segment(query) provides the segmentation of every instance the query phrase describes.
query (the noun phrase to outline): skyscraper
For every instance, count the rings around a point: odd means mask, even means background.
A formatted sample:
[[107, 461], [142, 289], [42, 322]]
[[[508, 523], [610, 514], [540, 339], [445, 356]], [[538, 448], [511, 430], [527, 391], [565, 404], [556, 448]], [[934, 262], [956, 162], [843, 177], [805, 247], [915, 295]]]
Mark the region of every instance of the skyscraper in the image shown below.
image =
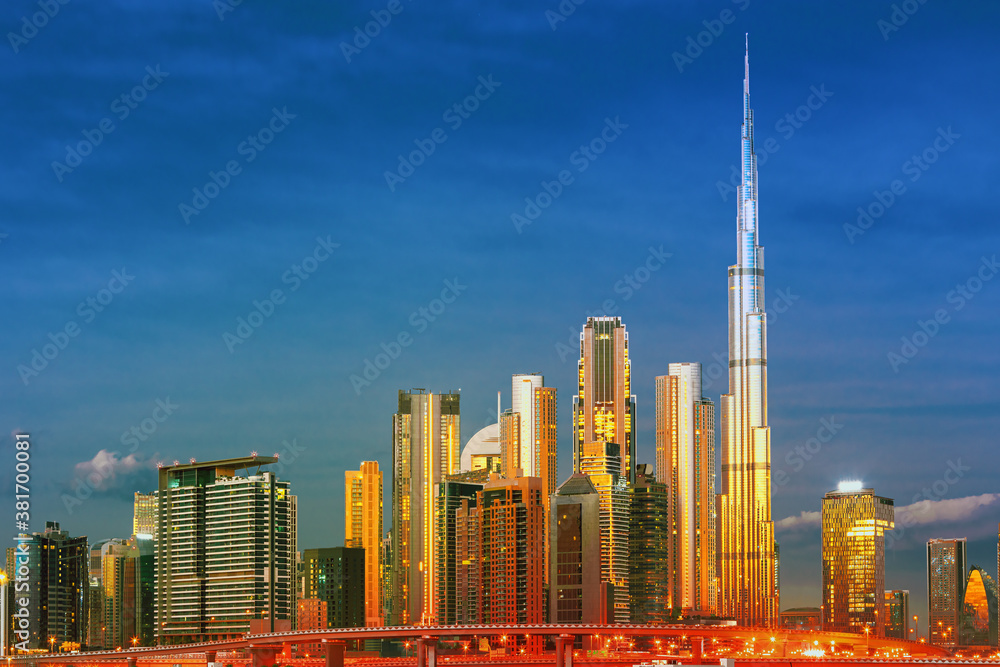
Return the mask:
[[588, 476], [598, 494], [600, 511], [599, 515], [602, 562], [602, 580], [614, 586], [614, 623], [628, 623], [630, 618], [629, 601], [629, 485], [621, 472], [621, 449], [617, 443], [593, 442], [582, 445], [580, 463], [582, 472]]
[[909, 590], [886, 590], [884, 600], [885, 636], [901, 639], [910, 639], [909, 626]]
[[998, 644], [998, 604], [996, 582], [981, 568], [973, 564], [970, 568], [964, 591], [960, 626], [958, 630], [959, 645], [989, 651]]
[[964, 596], [965, 575], [967, 559], [967, 538], [935, 539], [927, 541], [928, 611], [928, 641], [934, 644], [951, 647], [957, 644], [957, 635], [961, 619], [961, 607]]
[[347, 547], [304, 549], [302, 559], [302, 570], [303, 578], [300, 595], [303, 600], [318, 600], [326, 603], [326, 627], [365, 627], [366, 563], [363, 549]]
[[580, 624], [605, 624], [613, 621], [613, 609], [609, 614], [607, 598], [603, 594], [601, 544], [600, 515], [600, 498], [589, 476], [576, 472], [560, 486], [550, 500], [550, 609], [549, 618], [551, 623]]
[[621, 469], [618, 474], [627, 482], [631, 481], [636, 448], [635, 398], [631, 393], [628, 335], [620, 317], [589, 317], [580, 335], [580, 359], [578, 363], [578, 392], [574, 399], [574, 470], [580, 473], [583, 444], [594, 442], [613, 442], [621, 447]]
[[668, 545], [672, 531], [669, 517], [670, 503], [666, 484], [654, 478], [652, 465], [638, 464], [634, 484], [630, 491], [629, 585], [631, 622], [642, 624], [665, 624], [669, 621], [671, 580], [668, 557]]
[[156, 533], [157, 509], [156, 492], [148, 493], [135, 492], [134, 501], [133, 535], [147, 535], [155, 537]]
[[655, 399], [657, 480], [667, 485], [669, 496], [667, 558], [669, 564], [670, 590], [667, 606], [688, 613], [713, 614], [717, 604], [715, 468], [715, 410], [713, 402], [701, 396], [701, 365], [697, 363], [675, 363], [669, 365], [669, 375], [655, 378], [656, 395]]
[[862, 488], [861, 482], [842, 482], [838, 489], [824, 495], [822, 508], [823, 610], [825, 631], [861, 633], [867, 629], [875, 636], [884, 636], [885, 614], [878, 612], [884, 608], [885, 585], [884, 544], [884, 532], [894, 528], [894, 509], [892, 499], [876, 496], [873, 490]]
[[463, 531], [465, 526], [458, 527], [461, 520], [458, 515], [461, 508], [476, 507], [478, 494], [483, 488], [483, 484], [460, 481], [450, 478], [466, 476], [461, 474], [448, 477], [438, 485], [438, 495], [435, 513], [437, 518], [436, 544], [438, 568], [437, 594], [438, 614], [438, 624], [449, 625], [463, 622], [458, 612], [465, 609], [462, 603], [467, 597], [467, 591], [459, 590], [458, 580], [462, 560], [462, 548], [467, 537]]
[[363, 461], [358, 471], [346, 471], [345, 476], [345, 546], [363, 548], [365, 552], [365, 626], [383, 626], [380, 578], [381, 564], [381, 545], [383, 530], [383, 477], [377, 461]]
[[159, 467], [159, 515], [156, 545], [156, 632], [159, 645], [231, 639], [249, 632], [253, 621], [262, 622], [267, 631], [289, 629], [293, 618], [296, 533], [294, 502], [289, 483], [260, 468], [276, 462], [277, 458], [253, 455], [249, 457]]
[[128, 540], [112, 539], [105, 542], [100, 548], [101, 586], [100, 623], [102, 630], [104, 649], [129, 648], [134, 637], [137, 644], [148, 645], [153, 641], [153, 545], [150, 537], [145, 535], [141, 538], [134, 536]]
[[749, 91], [749, 63], [747, 50], [743, 97], [742, 154], [742, 182], [738, 190], [738, 230], [737, 263], [729, 268], [729, 393], [721, 397], [722, 442], [722, 486], [718, 501], [719, 538], [718, 542], [719, 614], [736, 619], [740, 625], [771, 626], [776, 622], [778, 610], [777, 582], [774, 576], [774, 530], [771, 513], [770, 444], [767, 410], [766, 318], [764, 296], [764, 249], [758, 244], [757, 170], [753, 136], [753, 119]]
[[393, 582], [392, 625], [411, 625], [432, 624], [438, 621], [437, 597], [435, 589], [438, 579], [438, 569], [435, 540], [438, 522], [436, 516], [437, 486], [447, 475], [459, 473], [460, 464], [460, 393], [436, 394], [417, 389], [412, 392], [400, 390], [398, 408], [393, 418], [393, 507], [392, 514]]

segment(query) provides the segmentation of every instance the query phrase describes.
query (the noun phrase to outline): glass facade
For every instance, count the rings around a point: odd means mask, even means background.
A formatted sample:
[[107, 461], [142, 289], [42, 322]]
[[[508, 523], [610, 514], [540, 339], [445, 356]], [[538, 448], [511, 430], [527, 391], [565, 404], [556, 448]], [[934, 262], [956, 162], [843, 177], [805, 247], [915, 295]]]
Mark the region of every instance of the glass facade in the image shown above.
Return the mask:
[[383, 477], [377, 461], [364, 461], [358, 471], [345, 471], [345, 546], [364, 548], [365, 555], [365, 626], [383, 626], [380, 577], [382, 556], [381, 547], [383, 524]]
[[957, 646], [957, 633], [960, 626], [961, 605], [964, 593], [964, 575], [966, 568], [966, 550], [967, 542], [965, 538], [933, 539], [927, 542], [928, 605], [929, 641], [934, 644], [951, 647]]

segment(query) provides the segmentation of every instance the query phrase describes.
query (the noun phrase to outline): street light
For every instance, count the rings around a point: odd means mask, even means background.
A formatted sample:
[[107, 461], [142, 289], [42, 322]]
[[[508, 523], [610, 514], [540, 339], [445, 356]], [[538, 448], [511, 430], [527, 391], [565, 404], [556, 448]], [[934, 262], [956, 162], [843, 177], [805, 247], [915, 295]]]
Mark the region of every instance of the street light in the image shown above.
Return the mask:
[[50, 649], [50, 653], [54, 651], [54, 643], [56, 639], [55, 636], [50, 636], [49, 639]]

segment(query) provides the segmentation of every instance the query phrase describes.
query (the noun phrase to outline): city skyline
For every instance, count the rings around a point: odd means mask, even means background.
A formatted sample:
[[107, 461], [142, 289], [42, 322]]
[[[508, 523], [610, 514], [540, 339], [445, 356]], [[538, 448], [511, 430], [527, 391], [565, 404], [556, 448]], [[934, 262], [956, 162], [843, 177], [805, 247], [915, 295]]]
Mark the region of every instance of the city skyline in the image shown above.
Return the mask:
[[[302, 514], [303, 545], [342, 544], [343, 491], [327, 481], [371, 457], [390, 470], [385, 421], [400, 388], [465, 389], [461, 444], [492, 417], [493, 394], [519, 369], [538, 369], [561, 394], [558, 482], [569, 477], [572, 430], [566, 428], [575, 379], [573, 334], [590, 314], [614, 309], [628, 325], [637, 416], [637, 462], [653, 462], [653, 379], [678, 360], [702, 362], [708, 399], [725, 393], [725, 287], [718, 272], [731, 261], [734, 96], [745, 30], [754, 42], [760, 176], [767, 222], [774, 518], [782, 553], [782, 607], [818, 601], [818, 489], [858, 476], [901, 508], [929, 500], [887, 549], [887, 587], [909, 589], [919, 607], [925, 538], [968, 536], [972, 562], [990, 565], [998, 500], [990, 481], [996, 423], [996, 284], [966, 287], [999, 247], [983, 172], [997, 140], [983, 102], [996, 58], [984, 32], [997, 10], [923, 7], [897, 30], [883, 31], [890, 6], [850, 4], [823, 20], [735, 2], [730, 23], [703, 8], [638, 6], [581, 9], [553, 27], [542, 12], [493, 9], [455, 40], [472, 58], [462, 68], [441, 63], [432, 47], [442, 9], [410, 7], [350, 63], [336, 59], [369, 9], [358, 5], [298, 12], [243, 6], [224, 18], [191, 6], [118, 13], [69, 8], [16, 53], [4, 76], [25, 102], [11, 111], [20, 130], [11, 148], [24, 158], [24, 172], [12, 171], [4, 190], [11, 216], [0, 223], [4, 313], [19, 323], [2, 342], [9, 429], [33, 433], [33, 531], [50, 519], [94, 539], [126, 536], [133, 492], [154, 490], [155, 462], [281, 452], [281, 479], [292, 479], [305, 507], [331, 507]], [[207, 207], [185, 225], [176, 205], [237, 152], [244, 133], [289, 123]], [[390, 192], [383, 176], [439, 123], [442, 111], [472, 95], [479, 105], [413, 175]], [[107, 113], [117, 126], [82, 164], [57, 180], [50, 167]], [[515, 228], [510, 219], [567, 165], [575, 181], [529, 225]], [[210, 55], [193, 65], [173, 30], [191, 18]], [[615, 140], [580, 173], [571, 159], [577, 145], [603, 135]], [[143, 102], [124, 120], [107, 102], [148, 78]], [[255, 55], [231, 29], [260, 30], [274, 28], [277, 42]], [[45, 344], [67, 343], [36, 375], [18, 373]], [[90, 56], [76, 35], [80, 22], [93, 19], [102, 56]], [[890, 196], [895, 203], [857, 233], [846, 226]], [[583, 79], [573, 73], [592, 63], [594, 38], [613, 58]], [[342, 102], [353, 140], [330, 128]], [[688, 47], [708, 25], [721, 27], [708, 46]], [[497, 38], [513, 30], [533, 57]], [[319, 84], [332, 69], [335, 92], [321, 98]], [[28, 7], [10, 7], [6, 24], [15, 27]], [[396, 51], [420, 56], [397, 70]], [[71, 319], [83, 330], [79, 336], [59, 335]], [[619, 54], [612, 35], [635, 35]], [[911, 162], [930, 149], [935, 162]], [[907, 192], [891, 193], [897, 177]]]

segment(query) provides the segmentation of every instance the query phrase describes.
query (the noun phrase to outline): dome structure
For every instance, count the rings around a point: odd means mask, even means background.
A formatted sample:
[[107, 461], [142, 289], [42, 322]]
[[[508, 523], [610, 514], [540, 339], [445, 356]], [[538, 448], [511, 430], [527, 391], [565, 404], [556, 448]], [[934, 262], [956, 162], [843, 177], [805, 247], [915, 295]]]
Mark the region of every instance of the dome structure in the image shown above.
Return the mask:
[[501, 453], [499, 438], [499, 424], [495, 423], [480, 429], [467, 443], [461, 452], [460, 461], [460, 472], [468, 472], [485, 467], [490, 467], [490, 461], [499, 461]]

